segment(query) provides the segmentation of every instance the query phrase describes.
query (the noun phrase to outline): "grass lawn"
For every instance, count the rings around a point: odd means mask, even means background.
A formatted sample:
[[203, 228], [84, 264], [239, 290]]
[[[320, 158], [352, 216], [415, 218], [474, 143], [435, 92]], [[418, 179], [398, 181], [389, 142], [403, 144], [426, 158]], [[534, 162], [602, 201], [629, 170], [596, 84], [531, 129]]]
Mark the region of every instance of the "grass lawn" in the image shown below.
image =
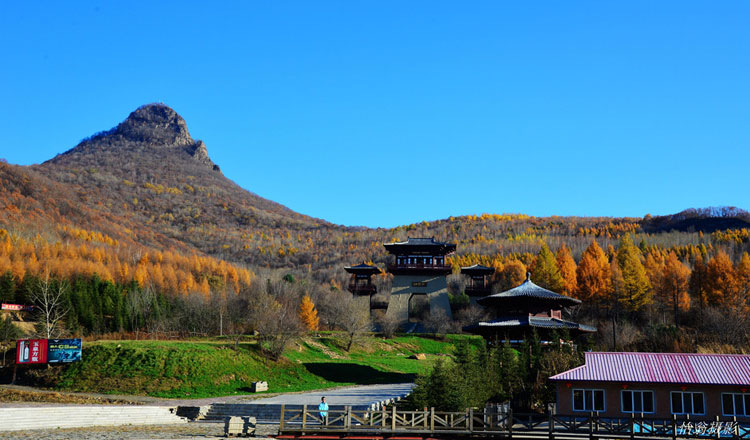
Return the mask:
[[[449, 335], [443, 340], [417, 336], [402, 336], [389, 340], [369, 336], [356, 344], [349, 354], [343, 350], [343, 337], [335, 333], [326, 333], [316, 337], [304, 337], [293, 343], [279, 362], [271, 362], [261, 356], [254, 341], [243, 342], [236, 351], [232, 342], [222, 340], [178, 341], [101, 341], [84, 343], [82, 361], [59, 369], [54, 381], [56, 390], [143, 395], [178, 398], [194, 398], [249, 393], [250, 382], [261, 380], [269, 381], [269, 393], [299, 391], [327, 388], [345, 385], [406, 382], [412, 380], [416, 374], [427, 371], [439, 357], [451, 355], [456, 341], [467, 340], [480, 345], [481, 338], [461, 335]], [[415, 353], [426, 353], [427, 360], [408, 359]]]

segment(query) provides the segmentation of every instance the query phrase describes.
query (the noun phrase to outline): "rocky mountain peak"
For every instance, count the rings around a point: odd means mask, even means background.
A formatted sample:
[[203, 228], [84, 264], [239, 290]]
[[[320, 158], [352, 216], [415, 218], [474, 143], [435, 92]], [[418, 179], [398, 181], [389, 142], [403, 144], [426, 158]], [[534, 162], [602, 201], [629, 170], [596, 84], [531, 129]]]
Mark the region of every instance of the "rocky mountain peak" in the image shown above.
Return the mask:
[[186, 147], [186, 151], [191, 155], [193, 159], [202, 164], [206, 165], [211, 166], [214, 171], [220, 171], [219, 166], [213, 163], [210, 158], [208, 154], [207, 148], [202, 140], [199, 140], [193, 144]]
[[98, 133], [84, 140], [75, 147], [46, 162], [61, 164], [75, 164], [79, 166], [84, 162], [100, 162], [107, 163], [111, 161], [108, 156], [121, 160], [129, 155], [128, 163], [133, 164], [151, 160], [168, 160], [186, 154], [194, 161], [220, 173], [218, 165], [214, 164], [210, 158], [205, 144], [199, 140], [193, 140], [189, 133], [185, 120], [174, 110], [165, 104], [157, 103], [142, 106], [135, 110], [122, 122], [112, 129]]
[[130, 141], [166, 145], [176, 145], [187, 146], [195, 143], [190, 136], [185, 120], [171, 108], [163, 104], [157, 103], [142, 106], [130, 114], [127, 119], [117, 126], [115, 133]]

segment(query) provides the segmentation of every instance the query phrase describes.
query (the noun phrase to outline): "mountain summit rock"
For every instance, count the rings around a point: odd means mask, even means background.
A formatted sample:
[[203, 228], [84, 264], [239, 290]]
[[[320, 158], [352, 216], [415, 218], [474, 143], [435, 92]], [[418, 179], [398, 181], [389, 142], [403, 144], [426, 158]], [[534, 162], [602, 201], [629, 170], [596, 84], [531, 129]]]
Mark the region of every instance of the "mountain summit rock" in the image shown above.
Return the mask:
[[140, 107], [129, 115], [126, 120], [121, 123], [115, 128], [113, 133], [121, 136], [125, 139], [135, 142], [145, 142], [163, 145], [190, 145], [195, 143], [189, 134], [185, 120], [175, 111], [166, 105], [157, 103], [145, 105]]
[[185, 120], [173, 109], [163, 103], [155, 103], [142, 106], [135, 110], [122, 122], [112, 129], [97, 133], [83, 140], [75, 147], [46, 162], [56, 164], [67, 164], [96, 161], [97, 158], [109, 162], [105, 156], [134, 154], [143, 159], [173, 160], [185, 155], [189, 156], [193, 161], [220, 173], [219, 167], [211, 161], [206, 147], [203, 141], [193, 139], [190, 135]]
[[[31, 166], [32, 171], [66, 188], [75, 199], [66, 204], [66, 216], [80, 215], [77, 224], [88, 225], [109, 221], [113, 224], [104, 231], [118, 240], [157, 248], [191, 249], [208, 254], [231, 255], [236, 261], [255, 262], [248, 257], [247, 236], [244, 242], [241, 235], [262, 233], [269, 237], [277, 236], [279, 230], [300, 231], [315, 228], [328, 229], [330, 225], [323, 221], [299, 214], [282, 205], [263, 198], [240, 187], [222, 174], [210, 157], [205, 143], [191, 137], [185, 120], [173, 109], [163, 104], [148, 104], [133, 111], [115, 127], [86, 138], [73, 148], [39, 165]], [[247, 168], [258, 166], [247, 156]]]

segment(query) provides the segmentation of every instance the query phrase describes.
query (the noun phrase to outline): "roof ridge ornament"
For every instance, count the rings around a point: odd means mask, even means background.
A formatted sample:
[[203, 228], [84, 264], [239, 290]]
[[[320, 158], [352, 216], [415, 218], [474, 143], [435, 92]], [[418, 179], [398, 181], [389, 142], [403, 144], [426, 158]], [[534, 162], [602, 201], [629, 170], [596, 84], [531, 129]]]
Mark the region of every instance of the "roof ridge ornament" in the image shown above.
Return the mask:
[[531, 274], [531, 272], [529, 271], [527, 271], [526, 276], [526, 281], [528, 282], [532, 280], [530, 280]]

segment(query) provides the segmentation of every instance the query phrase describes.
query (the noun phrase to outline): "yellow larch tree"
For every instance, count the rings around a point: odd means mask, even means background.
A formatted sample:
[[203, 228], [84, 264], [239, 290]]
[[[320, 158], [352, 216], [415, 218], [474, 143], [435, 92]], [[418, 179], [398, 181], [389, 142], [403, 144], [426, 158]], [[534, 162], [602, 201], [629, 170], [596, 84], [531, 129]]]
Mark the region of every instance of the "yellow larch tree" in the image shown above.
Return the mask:
[[583, 254], [576, 271], [578, 284], [577, 297], [584, 301], [590, 301], [600, 303], [604, 301], [610, 293], [611, 287], [611, 269], [609, 261], [602, 248], [598, 245], [596, 241], [592, 241]]
[[543, 244], [531, 267], [531, 278], [534, 283], [542, 287], [555, 292], [560, 292], [563, 287], [563, 280], [556, 262], [554, 255], [546, 244]]
[[576, 272], [577, 268], [575, 261], [572, 256], [568, 247], [563, 244], [558, 250], [556, 254], [556, 261], [562, 277], [562, 293], [569, 296], [574, 296], [578, 288], [578, 284]]
[[706, 268], [708, 278], [707, 282], [708, 290], [708, 298], [710, 305], [723, 305], [732, 307], [736, 305], [736, 295], [737, 281], [733, 265], [730, 258], [725, 252], [720, 250], [714, 256], [708, 263]]
[[319, 326], [319, 319], [317, 311], [313, 302], [308, 295], [304, 295], [300, 305], [298, 314], [301, 321], [309, 331], [314, 331], [318, 330]]
[[497, 291], [504, 291], [515, 287], [523, 283], [526, 278], [527, 269], [523, 262], [516, 259], [507, 259], [501, 270], [496, 272], [493, 276]]
[[652, 288], [641, 260], [642, 255], [638, 247], [634, 245], [629, 234], [625, 234], [621, 239], [616, 255], [617, 262], [622, 273], [623, 283], [623, 290], [616, 292], [617, 299], [623, 303], [629, 310], [634, 311], [640, 310], [644, 306], [653, 302]]
[[735, 269], [736, 279], [737, 283], [738, 299], [746, 315], [750, 310], [750, 256], [746, 251], [742, 256]]
[[690, 274], [690, 269], [682, 263], [674, 252], [670, 252], [667, 257], [663, 266], [663, 270], [661, 275], [654, 284], [654, 288], [659, 302], [668, 307], [671, 306], [675, 325], [679, 325], [679, 311], [687, 311], [690, 307], [690, 297], [688, 293], [688, 285]]

